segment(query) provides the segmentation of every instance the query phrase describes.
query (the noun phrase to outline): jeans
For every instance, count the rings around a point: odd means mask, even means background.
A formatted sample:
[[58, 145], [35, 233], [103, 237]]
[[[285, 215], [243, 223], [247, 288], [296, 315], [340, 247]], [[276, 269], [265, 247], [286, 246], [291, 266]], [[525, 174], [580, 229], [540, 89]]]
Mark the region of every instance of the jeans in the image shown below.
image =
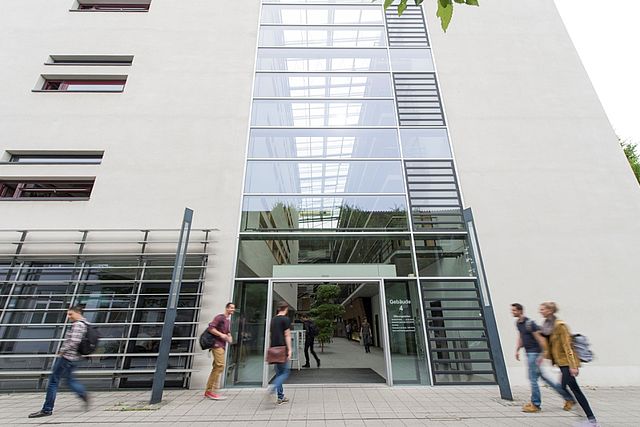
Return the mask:
[[276, 375], [273, 381], [273, 386], [277, 394], [278, 399], [284, 399], [284, 392], [283, 385], [284, 381], [288, 378], [289, 374], [289, 360], [284, 363], [274, 365]]
[[537, 363], [540, 353], [531, 353], [527, 352], [528, 372], [531, 385], [532, 394], [531, 395], [531, 403], [539, 407], [541, 406], [541, 395], [538, 380], [540, 378], [563, 397], [566, 401], [574, 401], [574, 400], [570, 393], [564, 388], [561, 385], [554, 382], [543, 374]]
[[87, 394], [84, 386], [76, 380], [73, 374], [75, 367], [74, 362], [64, 358], [65, 357], [58, 356], [55, 360], [49, 377], [45, 402], [41, 411], [47, 413], [52, 413], [54, 406], [58, 387], [62, 378], [66, 379], [69, 386], [80, 398], [85, 399]]
[[561, 386], [565, 392], [568, 386], [576, 397], [576, 399], [584, 411], [586, 415], [589, 420], [595, 420], [595, 417], [586, 398], [580, 389], [575, 377], [570, 374], [570, 368], [567, 366], [559, 366], [562, 374], [562, 381]]

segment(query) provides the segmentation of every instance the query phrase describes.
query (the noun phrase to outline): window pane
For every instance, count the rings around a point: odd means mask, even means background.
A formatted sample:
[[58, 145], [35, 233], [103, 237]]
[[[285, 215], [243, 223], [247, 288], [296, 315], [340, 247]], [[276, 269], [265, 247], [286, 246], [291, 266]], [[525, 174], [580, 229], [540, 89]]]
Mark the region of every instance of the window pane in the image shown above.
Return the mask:
[[403, 231], [407, 230], [406, 203], [404, 196], [362, 196], [340, 197], [323, 197], [247, 196], [244, 200], [242, 218], [242, 231], [266, 231], [283, 230], [287, 231], [350, 230]]
[[404, 186], [400, 161], [326, 162], [248, 161], [245, 191], [249, 193], [291, 193], [314, 194], [339, 193], [404, 193]]
[[385, 71], [389, 70], [388, 58], [386, 49], [279, 49], [259, 48], [258, 53], [256, 71], [272, 71], [276, 70], [302, 72], [327, 71], [343, 72], [360, 71]]
[[426, 350], [423, 337], [422, 316], [420, 312], [420, 305], [417, 284], [413, 281], [385, 281], [385, 290], [387, 317], [389, 331], [390, 353], [394, 384], [426, 384], [430, 382], [426, 369], [427, 365]]
[[252, 126], [282, 126], [305, 127], [345, 127], [368, 126], [392, 126], [396, 124], [396, 113], [393, 101], [389, 100], [351, 101], [333, 101], [255, 100], [253, 104], [252, 121]]
[[273, 237], [260, 237], [260, 240], [242, 240], [240, 244], [237, 277], [320, 277], [327, 274], [333, 277], [386, 277], [407, 276], [414, 273], [412, 263], [409, 238], [392, 237], [384, 238], [373, 236], [341, 237], [336, 238], [312, 236], [308, 237], [271, 236]]
[[394, 49], [390, 49], [391, 65], [393, 72], [412, 71], [434, 71], [434, 66], [429, 49]]
[[121, 91], [124, 89], [125, 83], [121, 81], [105, 82], [100, 83], [96, 82], [88, 81], [71, 81], [67, 83], [66, 91]]
[[384, 24], [381, 8], [374, 7], [346, 6], [302, 6], [289, 5], [285, 6], [271, 5], [263, 5], [261, 23], [297, 25], [345, 24]]
[[400, 156], [396, 130], [392, 129], [271, 129], [252, 129], [250, 138], [248, 154], [249, 158], [322, 158], [337, 159], [360, 158], [396, 158]]
[[260, 30], [260, 37], [259, 46], [316, 47], [382, 47], [386, 46], [386, 33], [384, 27], [355, 27], [351, 28], [337, 27], [262, 27]]
[[450, 158], [452, 157], [449, 143], [445, 129], [401, 129], [400, 133], [404, 157], [409, 158]]
[[314, 74], [256, 73], [254, 96], [259, 97], [308, 97], [329, 98], [333, 97], [350, 98], [383, 97], [392, 97], [391, 80], [389, 74]]
[[240, 314], [232, 317], [232, 332], [236, 345], [230, 346], [230, 365], [227, 377], [233, 385], [261, 385], [264, 362], [264, 340], [266, 323], [265, 316], [267, 305], [267, 296], [268, 284], [264, 282], [236, 282], [233, 300]]
[[475, 272], [471, 264], [465, 235], [459, 236], [438, 237], [415, 235], [415, 242], [419, 268], [421, 276], [429, 277], [433, 276], [448, 277], [463, 277], [474, 276]]

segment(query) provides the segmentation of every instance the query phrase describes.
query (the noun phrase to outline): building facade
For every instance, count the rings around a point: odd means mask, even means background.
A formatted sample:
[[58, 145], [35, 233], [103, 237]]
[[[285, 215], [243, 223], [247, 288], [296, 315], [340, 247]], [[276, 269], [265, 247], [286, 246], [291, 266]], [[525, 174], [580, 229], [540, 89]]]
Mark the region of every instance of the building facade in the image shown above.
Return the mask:
[[[2, 23], [4, 87], [1, 108], [0, 208], [5, 221], [0, 234], [0, 381], [3, 389], [41, 389], [66, 327], [66, 306], [80, 302], [104, 334], [100, 350], [83, 362], [79, 372], [98, 388], [150, 387], [155, 365], [183, 208], [195, 211], [170, 355], [167, 387], [202, 387], [211, 361], [196, 347], [196, 336], [228, 300], [238, 306], [225, 381], [227, 386], [264, 386], [271, 377], [262, 357], [274, 300], [285, 299], [295, 312], [308, 313], [321, 286], [335, 285], [343, 314], [335, 319], [335, 333], [369, 318], [380, 357], [379, 375], [388, 385], [496, 384], [525, 383], [525, 368], [514, 360], [515, 334], [508, 304], [521, 301], [533, 317], [540, 301], [555, 300], [561, 308], [561, 317], [592, 340], [598, 359], [583, 372], [585, 383], [608, 385], [632, 384], [640, 378], [629, 327], [638, 316], [627, 302], [638, 299], [632, 256], [640, 236], [640, 191], [552, 1], [492, 2], [476, 8], [458, 7], [449, 33], [441, 32], [433, 4], [408, 8], [401, 17], [368, 0], [251, 0], [243, 3], [169, 0], [135, 1], [38, 0], [35, 10], [8, 4]], [[607, 350], [613, 337], [621, 351]]]

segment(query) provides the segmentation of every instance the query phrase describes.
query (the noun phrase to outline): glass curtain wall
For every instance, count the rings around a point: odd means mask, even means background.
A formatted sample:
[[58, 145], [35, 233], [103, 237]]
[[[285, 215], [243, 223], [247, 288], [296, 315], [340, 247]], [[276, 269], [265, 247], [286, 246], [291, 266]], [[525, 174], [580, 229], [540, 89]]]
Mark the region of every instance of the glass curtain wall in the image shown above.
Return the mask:
[[[462, 205], [422, 9], [411, 5], [400, 19], [369, 0], [263, 0], [260, 24], [237, 265], [236, 300], [246, 291], [246, 281], [259, 279], [255, 286], [267, 286], [266, 279], [314, 277], [382, 278], [390, 295], [411, 313], [411, 326], [404, 328], [404, 340], [391, 343], [390, 353], [394, 382], [416, 384], [466, 382], [466, 377], [447, 375], [460, 366], [438, 357], [440, 347], [429, 328], [439, 328], [446, 339], [451, 333], [446, 319], [436, 326], [425, 319], [432, 317], [425, 304], [432, 290], [420, 278], [460, 277], [475, 286], [475, 273], [469, 261], [467, 235], [462, 217]], [[260, 382], [263, 376], [248, 371], [235, 377], [232, 383]], [[487, 375], [468, 381], [493, 382]], [[456, 337], [473, 338], [478, 335], [457, 333]]]

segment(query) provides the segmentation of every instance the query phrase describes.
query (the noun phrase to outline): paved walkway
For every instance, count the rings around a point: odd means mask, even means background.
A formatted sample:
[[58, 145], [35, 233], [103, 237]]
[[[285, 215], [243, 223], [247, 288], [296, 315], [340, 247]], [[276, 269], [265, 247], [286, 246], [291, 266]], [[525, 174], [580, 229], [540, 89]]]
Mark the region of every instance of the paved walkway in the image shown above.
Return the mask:
[[[537, 414], [524, 414], [519, 409], [529, 395], [525, 387], [514, 389], [516, 399], [513, 403], [497, 399], [497, 388], [476, 386], [423, 388], [411, 387], [389, 387], [383, 385], [352, 386], [294, 386], [284, 387], [291, 403], [279, 406], [261, 389], [234, 389], [226, 392], [227, 401], [212, 401], [203, 399], [200, 392], [195, 390], [167, 391], [162, 406], [150, 409], [146, 404], [149, 392], [97, 392], [93, 394], [93, 405], [91, 411], [83, 412], [77, 398], [67, 392], [59, 393], [54, 416], [29, 420], [26, 415], [41, 408], [44, 393], [0, 394], [0, 425], [113, 425], [158, 426], [179, 425], [196, 426], [385, 426], [576, 426], [586, 421], [579, 408], [567, 413], [561, 409], [562, 400], [546, 387], [543, 391], [544, 411]], [[640, 426], [640, 387], [630, 388], [585, 388], [585, 392], [602, 426]]]

